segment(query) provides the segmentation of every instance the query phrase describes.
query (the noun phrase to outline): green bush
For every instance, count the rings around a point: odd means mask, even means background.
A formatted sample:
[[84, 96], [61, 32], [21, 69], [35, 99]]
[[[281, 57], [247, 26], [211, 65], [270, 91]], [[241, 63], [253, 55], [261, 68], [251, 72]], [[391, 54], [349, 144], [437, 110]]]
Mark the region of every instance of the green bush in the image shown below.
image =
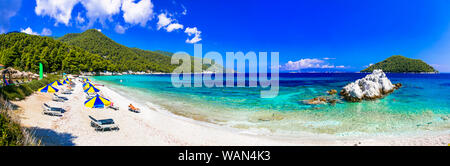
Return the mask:
[[62, 79], [61, 78], [61, 77], [57, 75], [48, 75], [47, 77], [41, 80], [34, 80], [30, 82], [24, 84], [18, 85], [10, 85], [3, 87], [0, 88], [0, 93], [5, 99], [12, 100], [21, 100], [30, 95], [35, 91], [56, 80]]
[[17, 146], [24, 145], [24, 135], [22, 132], [20, 125], [16, 123], [11, 121], [11, 119], [7, 116], [5, 112], [1, 112], [0, 115], [0, 146]]

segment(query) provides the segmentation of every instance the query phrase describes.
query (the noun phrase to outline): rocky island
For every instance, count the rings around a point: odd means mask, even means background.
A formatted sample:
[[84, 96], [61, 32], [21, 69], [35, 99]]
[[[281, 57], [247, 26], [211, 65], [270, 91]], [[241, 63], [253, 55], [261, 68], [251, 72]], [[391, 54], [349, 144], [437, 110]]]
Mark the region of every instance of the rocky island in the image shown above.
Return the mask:
[[367, 75], [363, 78], [351, 83], [347, 85], [341, 90], [340, 95], [344, 97], [345, 100], [353, 102], [358, 102], [364, 100], [372, 100], [382, 98], [387, 95], [391, 93], [402, 86], [400, 83], [396, 84], [392, 84], [390, 80], [386, 76], [384, 72], [380, 69], [375, 69], [372, 74]]

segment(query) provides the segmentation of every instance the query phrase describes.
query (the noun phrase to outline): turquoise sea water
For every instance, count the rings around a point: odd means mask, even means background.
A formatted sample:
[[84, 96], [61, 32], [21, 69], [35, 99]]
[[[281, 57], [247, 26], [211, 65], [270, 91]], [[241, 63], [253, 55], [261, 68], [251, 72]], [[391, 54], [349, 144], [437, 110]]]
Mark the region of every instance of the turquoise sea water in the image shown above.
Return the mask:
[[[176, 114], [191, 118], [236, 128], [247, 129], [283, 134], [294, 134], [300, 132], [325, 133], [339, 135], [348, 135], [360, 133], [372, 134], [429, 130], [439, 131], [450, 130], [450, 74], [386, 74], [393, 83], [402, 83], [403, 87], [385, 98], [373, 101], [366, 101], [359, 103], [340, 102], [335, 105], [306, 105], [301, 101], [321, 96], [327, 96], [326, 91], [332, 89], [340, 90], [345, 85], [357, 79], [362, 78], [366, 74], [358, 73], [320, 74], [316, 73], [303, 74], [281, 73], [279, 78], [280, 86], [279, 95], [274, 98], [260, 98], [260, 88], [247, 87], [243, 88], [218, 87], [212, 88], [202, 87], [176, 88], [172, 85], [170, 75], [133, 75], [111, 76], [97, 76], [92, 78], [96, 81], [106, 84], [115, 90], [120, 91], [141, 102], [150, 102]], [[335, 98], [340, 99], [337, 94]]]

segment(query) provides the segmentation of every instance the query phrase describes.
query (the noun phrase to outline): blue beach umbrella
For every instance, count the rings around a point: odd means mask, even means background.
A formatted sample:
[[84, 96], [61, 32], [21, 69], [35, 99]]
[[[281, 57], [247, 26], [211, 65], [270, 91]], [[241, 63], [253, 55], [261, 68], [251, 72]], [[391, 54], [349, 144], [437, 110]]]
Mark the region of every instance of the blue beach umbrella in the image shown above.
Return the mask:
[[58, 86], [63, 85], [62, 83], [57, 80], [55, 81], [50, 84], [50, 85], [54, 86]]
[[88, 89], [90, 87], [95, 86], [93, 85], [89, 82], [83, 84], [83, 89]]
[[84, 92], [91, 93], [97, 92], [101, 91], [93, 86], [90, 86], [90, 87], [84, 90]]
[[55, 88], [49, 84], [43, 87], [38, 90], [39, 92], [50, 93], [54, 93], [60, 91], [56, 88]]
[[90, 99], [89, 99], [86, 101], [84, 103], [85, 106], [91, 108], [105, 108], [103, 107], [108, 106], [112, 103], [107, 99], [102, 97], [97, 94], [96, 96]]

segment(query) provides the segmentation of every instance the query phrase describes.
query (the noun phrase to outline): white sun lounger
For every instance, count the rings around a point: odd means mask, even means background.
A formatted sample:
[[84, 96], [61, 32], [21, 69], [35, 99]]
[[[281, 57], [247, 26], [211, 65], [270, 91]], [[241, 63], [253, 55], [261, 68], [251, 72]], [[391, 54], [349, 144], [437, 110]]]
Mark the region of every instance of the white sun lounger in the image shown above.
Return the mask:
[[53, 95], [52, 100], [58, 102], [64, 102], [65, 100], [59, 97], [60, 96]]
[[96, 94], [94, 93], [85, 93], [87, 94], [86, 99], [91, 99], [91, 98], [96, 96]]
[[96, 131], [104, 131], [109, 129], [110, 130], [119, 130], [119, 128], [117, 124], [116, 125], [113, 119], [106, 119], [98, 120], [94, 118], [91, 116], [88, 117], [91, 119], [91, 127], [94, 127]]
[[116, 111], [120, 109], [119, 108], [118, 106], [113, 106], [109, 105], [108, 108], [116, 110]]
[[57, 107], [52, 107], [50, 106], [46, 103], [45, 102], [42, 106], [43, 108], [43, 112], [41, 112], [45, 115], [60, 116], [62, 116], [62, 114], [64, 111], [64, 109]]
[[65, 94], [72, 94], [72, 90], [68, 89], [65, 90], [60, 93]]

